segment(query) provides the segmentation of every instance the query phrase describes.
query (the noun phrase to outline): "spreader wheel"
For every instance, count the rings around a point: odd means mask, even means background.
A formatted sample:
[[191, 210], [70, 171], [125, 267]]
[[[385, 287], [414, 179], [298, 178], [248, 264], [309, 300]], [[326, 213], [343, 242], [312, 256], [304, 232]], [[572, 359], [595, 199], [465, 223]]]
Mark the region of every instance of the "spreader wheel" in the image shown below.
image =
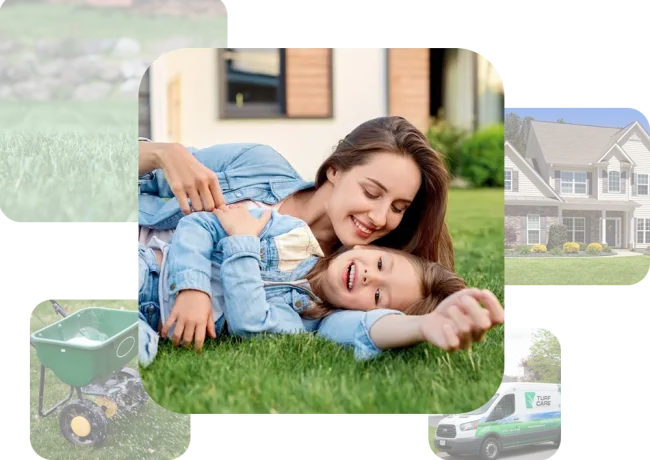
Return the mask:
[[108, 421], [103, 409], [96, 404], [88, 400], [80, 400], [73, 400], [62, 408], [59, 418], [60, 429], [64, 437], [69, 441], [77, 445], [84, 446], [100, 446], [107, 437], [108, 429]]
[[117, 373], [116, 377], [119, 383], [124, 383], [126, 390], [115, 395], [116, 401], [120, 409], [128, 411], [137, 409], [143, 406], [149, 398], [149, 396], [146, 392], [137, 371], [130, 368], [124, 368]]
[[104, 411], [105, 416], [109, 419], [113, 417], [117, 413], [118, 409], [118, 405], [114, 399], [107, 397], [99, 397], [95, 399], [95, 403]]

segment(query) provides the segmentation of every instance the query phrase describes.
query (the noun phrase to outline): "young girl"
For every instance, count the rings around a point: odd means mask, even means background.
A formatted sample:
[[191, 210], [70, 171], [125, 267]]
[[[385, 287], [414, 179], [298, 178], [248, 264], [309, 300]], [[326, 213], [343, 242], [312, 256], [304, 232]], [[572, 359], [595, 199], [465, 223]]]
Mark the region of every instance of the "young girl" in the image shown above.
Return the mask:
[[[495, 298], [477, 290], [467, 290], [469, 297], [458, 298], [439, 312], [434, 310], [442, 300], [464, 288], [465, 284], [457, 275], [436, 264], [398, 250], [359, 246], [325, 257], [309, 227], [301, 220], [274, 212], [233, 205], [221, 207], [213, 213], [194, 213], [181, 219], [169, 247], [154, 238], [147, 247], [141, 246], [140, 312], [141, 317], [140, 361], [144, 367], [151, 363], [157, 351], [157, 329], [163, 337], [171, 335], [175, 345], [196, 343], [197, 349], [202, 346], [206, 332], [213, 338], [227, 331], [233, 335], [248, 336], [258, 333], [292, 333], [318, 330], [321, 334], [341, 344], [353, 346], [357, 358], [364, 359], [377, 355], [383, 349], [410, 345], [427, 340], [442, 348], [452, 350], [468, 344], [466, 334], [502, 321], [502, 309]], [[336, 307], [348, 310], [353, 315], [344, 319], [336, 315], [330, 328], [319, 323], [326, 322]], [[374, 325], [379, 326], [382, 318], [395, 315], [403, 316], [381, 327], [373, 333]], [[483, 310], [475, 299], [486, 300], [490, 310]], [[458, 305], [464, 306], [467, 315], [461, 314]]]

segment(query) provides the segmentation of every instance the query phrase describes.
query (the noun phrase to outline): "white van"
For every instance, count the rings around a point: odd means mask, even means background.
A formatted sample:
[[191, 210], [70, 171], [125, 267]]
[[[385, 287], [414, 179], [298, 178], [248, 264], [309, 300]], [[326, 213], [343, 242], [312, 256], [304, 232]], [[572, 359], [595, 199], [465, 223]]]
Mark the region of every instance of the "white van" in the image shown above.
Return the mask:
[[495, 460], [505, 448], [552, 441], [559, 447], [561, 435], [561, 384], [523, 383], [502, 383], [495, 395], [482, 407], [469, 413], [447, 416], [438, 423], [434, 442], [436, 449], [451, 456], [467, 454], [479, 455], [486, 460]]

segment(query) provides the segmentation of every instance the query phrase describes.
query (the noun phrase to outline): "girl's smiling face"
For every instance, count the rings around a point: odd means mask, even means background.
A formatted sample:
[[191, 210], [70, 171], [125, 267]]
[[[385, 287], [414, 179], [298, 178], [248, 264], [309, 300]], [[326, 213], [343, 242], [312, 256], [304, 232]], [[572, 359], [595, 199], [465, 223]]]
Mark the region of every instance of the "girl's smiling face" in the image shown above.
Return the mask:
[[337, 256], [330, 264], [322, 283], [322, 291], [328, 302], [337, 307], [353, 310], [367, 311], [380, 308], [402, 310], [420, 298], [420, 275], [410, 261], [402, 255], [377, 249], [356, 247]]

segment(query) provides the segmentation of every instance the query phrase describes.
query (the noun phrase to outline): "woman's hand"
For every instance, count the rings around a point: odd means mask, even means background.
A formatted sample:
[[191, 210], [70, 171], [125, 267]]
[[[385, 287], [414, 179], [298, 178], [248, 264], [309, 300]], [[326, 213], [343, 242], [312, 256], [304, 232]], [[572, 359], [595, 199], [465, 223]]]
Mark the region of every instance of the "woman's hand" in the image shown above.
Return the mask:
[[258, 236], [268, 222], [271, 216], [271, 210], [266, 210], [258, 219], [251, 215], [247, 207], [243, 205], [233, 205], [228, 206], [224, 205], [215, 210], [214, 213], [218, 218], [222, 226], [229, 236], [240, 235], [245, 235]]
[[[226, 203], [216, 175], [213, 171], [203, 165], [181, 144], [169, 143], [171, 144], [158, 144], [157, 161], [158, 167], [162, 169], [172, 191], [177, 199], [182, 212], [187, 215], [194, 211], [211, 211]], [[191, 201], [191, 209], [188, 201], [188, 197]]]
[[197, 351], [201, 351], [205, 340], [206, 332], [211, 338], [216, 339], [216, 333], [211, 302], [209, 296], [204, 292], [196, 290], [184, 290], [179, 292], [177, 296], [169, 317], [162, 329], [161, 334], [162, 338], [167, 338], [169, 330], [174, 323], [176, 324], [172, 338], [173, 345], [176, 347], [180, 344], [190, 346], [194, 342]]
[[[489, 290], [470, 289], [460, 290], [448, 297], [440, 303], [433, 313], [426, 315], [421, 325], [421, 332], [427, 341], [436, 344], [440, 343], [444, 345], [444, 349], [451, 351], [470, 348], [472, 343], [483, 339], [487, 331], [497, 324], [504, 324], [504, 310], [496, 296]], [[483, 309], [481, 303], [486, 307]]]

